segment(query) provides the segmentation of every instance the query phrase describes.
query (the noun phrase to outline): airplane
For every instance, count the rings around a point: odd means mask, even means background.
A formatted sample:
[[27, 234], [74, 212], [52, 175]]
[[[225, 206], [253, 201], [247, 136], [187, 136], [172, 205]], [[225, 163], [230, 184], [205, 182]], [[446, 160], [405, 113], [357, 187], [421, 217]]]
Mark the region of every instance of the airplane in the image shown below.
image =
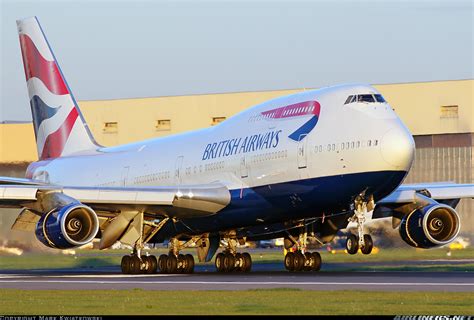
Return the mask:
[[[371, 254], [374, 240], [363, 228], [370, 213], [372, 219], [391, 218], [402, 239], [410, 246], [427, 249], [448, 244], [458, 235], [461, 223], [455, 208], [461, 198], [474, 198], [474, 184], [445, 183], [408, 185], [401, 184], [412, 166], [415, 146], [412, 135], [380, 93], [368, 84], [342, 85], [303, 92], [274, 99], [249, 108], [215, 126], [195, 131], [118, 146], [104, 147], [95, 141], [36, 17], [17, 21], [39, 160], [28, 165], [25, 178], [0, 177], [0, 207], [19, 208], [21, 212], [12, 227], [16, 230], [34, 231], [38, 240], [48, 247], [60, 249], [79, 247], [98, 239], [100, 249], [106, 249], [118, 242], [133, 247], [133, 253], [122, 258], [121, 269], [124, 274], [153, 273], [193, 273], [195, 263], [193, 255], [180, 253], [185, 248], [196, 247], [199, 261], [211, 261], [214, 256], [217, 272], [251, 272], [252, 260], [248, 252], [239, 252], [238, 245], [250, 241], [283, 237], [287, 253], [284, 258], [284, 267], [291, 272], [320, 270], [322, 261], [320, 253], [307, 251], [308, 241], [316, 241], [322, 246], [330, 241], [351, 222], [357, 226], [357, 233], [347, 236], [346, 247], [349, 254]], [[146, 244], [168, 243], [169, 253], [158, 258], [145, 252]], [[225, 243], [224, 250], [216, 255], [221, 243]]]

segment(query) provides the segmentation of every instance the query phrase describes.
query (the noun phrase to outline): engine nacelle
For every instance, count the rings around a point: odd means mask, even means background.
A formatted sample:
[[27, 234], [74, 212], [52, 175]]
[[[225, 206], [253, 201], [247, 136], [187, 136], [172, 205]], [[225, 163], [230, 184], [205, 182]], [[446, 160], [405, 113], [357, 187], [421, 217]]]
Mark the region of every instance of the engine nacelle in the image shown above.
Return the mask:
[[85, 245], [94, 239], [99, 229], [99, 221], [95, 212], [90, 208], [80, 203], [73, 203], [60, 208], [59, 210], [51, 211], [43, 215], [37, 224], [35, 232], [37, 239], [44, 244], [49, 247], [60, 249], [67, 249]]
[[414, 247], [423, 248], [430, 248], [444, 245], [449, 243], [456, 238], [460, 229], [460, 220], [458, 214], [452, 207], [442, 204], [430, 204], [420, 209], [416, 209], [404, 217], [401, 222], [399, 229], [401, 237], [405, 242]]

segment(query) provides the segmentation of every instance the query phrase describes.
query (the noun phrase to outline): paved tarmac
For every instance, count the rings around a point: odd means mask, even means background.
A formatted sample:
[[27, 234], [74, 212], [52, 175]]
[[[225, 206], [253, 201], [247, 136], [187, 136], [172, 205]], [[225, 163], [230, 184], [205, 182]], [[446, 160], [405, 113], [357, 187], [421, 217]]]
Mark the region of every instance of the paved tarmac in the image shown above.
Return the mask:
[[195, 273], [187, 275], [183, 274], [175, 275], [162, 274], [144, 275], [122, 275], [118, 267], [108, 267], [89, 269], [16, 270], [0, 270], [0, 288], [58, 290], [133, 289], [137, 288], [145, 290], [236, 290], [286, 288], [295, 288], [305, 290], [357, 290], [380, 291], [429, 291], [474, 292], [474, 272], [418, 272], [407, 271], [389, 272], [367, 271], [363, 272], [353, 271], [331, 271], [326, 268], [319, 272], [308, 272], [292, 273], [285, 271], [281, 264], [254, 264], [252, 272], [247, 274], [239, 273], [224, 274], [215, 272], [214, 267], [209, 265], [197, 266]]

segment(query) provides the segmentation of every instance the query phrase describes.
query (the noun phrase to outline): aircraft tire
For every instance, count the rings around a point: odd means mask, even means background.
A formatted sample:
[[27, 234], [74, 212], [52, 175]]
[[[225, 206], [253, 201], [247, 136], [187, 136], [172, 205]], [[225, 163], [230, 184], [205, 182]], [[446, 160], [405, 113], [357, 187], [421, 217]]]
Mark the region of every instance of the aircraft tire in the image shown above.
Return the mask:
[[224, 258], [224, 254], [222, 253], [218, 253], [216, 256], [215, 261], [215, 265], [218, 273], [219, 272], [224, 272], [223, 263]]
[[348, 253], [352, 255], [357, 253], [359, 246], [358, 241], [359, 241], [357, 236], [353, 234], [351, 234], [347, 237], [346, 244], [346, 249]]
[[319, 252], [315, 252], [311, 253], [314, 263], [312, 266], [311, 271], [319, 271], [321, 269], [322, 261], [321, 256]]
[[130, 261], [131, 257], [128, 255], [124, 256], [123, 255], [121, 262], [121, 269], [123, 274], [129, 274], [130, 272]]
[[233, 272], [235, 268], [235, 259], [234, 255], [230, 253], [226, 253], [223, 260], [223, 264], [225, 272]]
[[177, 259], [177, 265], [176, 272], [179, 273], [186, 273], [187, 261], [185, 258], [186, 257], [182, 254], [178, 254]]
[[167, 273], [173, 274], [177, 273], [178, 260], [176, 256], [172, 254], [168, 256], [167, 261], [166, 267], [167, 269]]
[[245, 261], [241, 253], [236, 253], [235, 258], [235, 263], [237, 266], [236, 268], [235, 266], [235, 271], [242, 272], [244, 271], [245, 265]]
[[168, 256], [163, 254], [159, 256], [158, 263], [158, 268], [160, 273], [168, 273], [167, 270], [167, 262]]
[[147, 257], [147, 258], [149, 262], [149, 268], [147, 269], [147, 273], [149, 274], [153, 274], [157, 272], [157, 268], [158, 264], [156, 256], [152, 255], [148, 256]]
[[242, 271], [246, 273], [250, 272], [252, 267], [252, 262], [251, 255], [248, 253], [246, 252], [242, 254], [242, 257], [244, 262], [243, 266], [244, 266]]
[[373, 246], [373, 242], [372, 237], [368, 234], [366, 234], [362, 237], [364, 237], [364, 246], [361, 247], [361, 252], [366, 255], [370, 254], [372, 252]]
[[185, 273], [190, 274], [194, 272], [194, 265], [195, 267], [194, 257], [190, 254], [186, 254], [184, 258], [185, 258], [186, 262], [186, 266]]
[[137, 257], [139, 256], [133, 255], [130, 259], [130, 273], [133, 274], [139, 274], [141, 269], [141, 260]]
[[311, 253], [309, 252], [305, 252], [304, 255], [305, 259], [304, 260], [304, 264], [303, 271], [311, 271], [313, 266], [315, 262]]
[[293, 262], [294, 270], [295, 271], [302, 271], [304, 266], [305, 258], [301, 251], [297, 251], [299, 252], [296, 252], [294, 257], [295, 257]]
[[285, 256], [284, 262], [285, 268], [289, 271], [294, 271], [294, 258], [295, 260], [294, 253], [292, 252], [288, 252]]

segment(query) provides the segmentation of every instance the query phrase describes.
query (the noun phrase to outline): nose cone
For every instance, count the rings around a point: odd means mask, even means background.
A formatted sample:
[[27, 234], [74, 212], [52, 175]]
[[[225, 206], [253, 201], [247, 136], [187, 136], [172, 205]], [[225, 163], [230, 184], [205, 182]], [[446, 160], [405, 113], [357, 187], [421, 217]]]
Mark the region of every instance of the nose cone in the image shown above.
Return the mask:
[[397, 170], [409, 171], [414, 157], [415, 144], [413, 138], [408, 130], [402, 126], [396, 127], [388, 131], [383, 137], [381, 141], [381, 152], [383, 159]]

